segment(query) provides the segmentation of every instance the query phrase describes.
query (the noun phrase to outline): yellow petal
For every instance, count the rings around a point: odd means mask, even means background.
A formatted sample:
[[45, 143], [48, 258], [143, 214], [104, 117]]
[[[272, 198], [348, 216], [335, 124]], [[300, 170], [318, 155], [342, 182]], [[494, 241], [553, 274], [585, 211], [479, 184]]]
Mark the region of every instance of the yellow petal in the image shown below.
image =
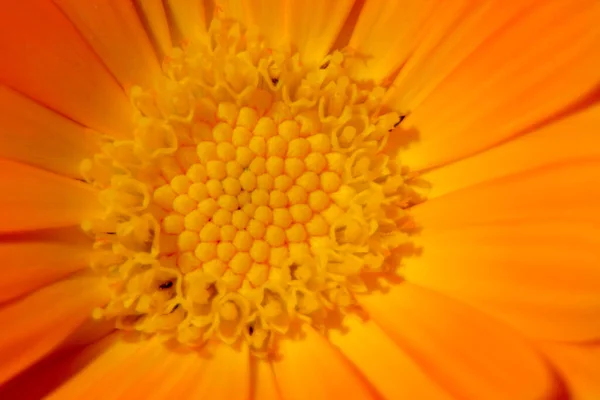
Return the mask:
[[517, 138], [509, 142], [473, 156], [434, 170], [421, 177], [431, 184], [431, 191], [427, 194], [430, 199], [458, 190], [491, 180], [553, 164], [568, 162], [596, 157], [600, 156], [600, 136], [598, 132], [600, 128], [600, 105], [595, 105], [559, 121]]
[[12, 161], [0, 159], [0, 232], [12, 232], [36, 229], [64, 227], [79, 224], [83, 219], [92, 215], [98, 210], [97, 195], [96, 191], [89, 185]]
[[53, 282], [86, 267], [91, 250], [91, 242], [78, 227], [66, 229], [59, 229], [21, 234], [17, 234], [5, 237], [0, 242], [0, 253], [2, 277], [0, 281], [0, 303], [11, 299]]
[[83, 2], [75, 0], [53, 0], [73, 23], [123, 87], [130, 88], [133, 84], [151, 86], [154, 78], [161, 73], [158, 61], [151, 44], [131, 2], [125, 1], [105, 1], [95, 0]]
[[592, 400], [600, 398], [600, 345], [596, 344], [582, 345], [575, 345], [552, 343], [540, 343], [539, 346], [547, 356], [558, 372], [565, 385], [569, 400]]
[[450, 394], [443, 389], [413, 360], [372, 321], [361, 321], [357, 316], [347, 316], [344, 322], [345, 332], [330, 330], [329, 340], [343, 353], [377, 390], [386, 399], [405, 399], [452, 400]]
[[4, 382], [51, 351], [86, 319], [91, 313], [93, 308], [102, 304], [107, 300], [107, 292], [98, 278], [82, 276], [58, 282], [6, 305], [0, 309], [0, 319], [4, 328], [0, 331], [0, 382]]
[[405, 283], [393, 287], [386, 294], [376, 293], [360, 297], [359, 301], [375, 322], [435, 380], [457, 398], [490, 400], [551, 398], [554, 388], [551, 376], [542, 359], [523, 341], [510, 330], [475, 310], [436, 293]]
[[186, 40], [192, 39], [202, 32], [206, 31], [206, 26], [204, 2], [200, 1], [178, 0], [169, 0], [166, 4], [168, 11], [172, 17], [174, 26], [172, 27], [178, 30], [179, 39]]
[[269, 361], [257, 358], [253, 358], [252, 360], [251, 366], [254, 378], [253, 381], [252, 399], [261, 399], [278, 400], [282, 399], [273, 371], [272, 365]]
[[[408, 100], [394, 103], [398, 109], [411, 112], [402, 125], [417, 129], [420, 140], [402, 154], [404, 161], [414, 169], [420, 170], [446, 164], [489, 148], [513, 137], [579, 101], [595, 89], [600, 77], [600, 57], [592, 56], [600, 46], [600, 3], [594, 0], [583, 0], [574, 2], [540, 1], [492, 35], [463, 60], [434, 90], [420, 100]], [[505, 8], [505, 2], [498, 1], [498, 7]], [[407, 88], [399, 88], [397, 93], [402, 93]], [[417, 79], [414, 85], [421, 85]], [[482, 18], [480, 24], [487, 20]]]
[[126, 95], [64, 14], [51, 2], [44, 0], [33, 0], [25, 2], [18, 1], [4, 4], [0, 18], [0, 52], [5, 62], [0, 63], [0, 78], [2, 82], [54, 110], [82, 124], [101, 132], [123, 137], [131, 134], [132, 120], [132, 107]]
[[273, 368], [282, 397], [287, 400], [322, 399], [344, 398], [369, 399], [378, 398], [378, 395], [363, 377], [355, 371], [350, 363], [323, 337], [316, 332], [310, 326], [304, 325], [302, 331], [303, 337], [297, 340], [282, 340], [279, 349], [281, 353], [281, 358], [273, 362]]

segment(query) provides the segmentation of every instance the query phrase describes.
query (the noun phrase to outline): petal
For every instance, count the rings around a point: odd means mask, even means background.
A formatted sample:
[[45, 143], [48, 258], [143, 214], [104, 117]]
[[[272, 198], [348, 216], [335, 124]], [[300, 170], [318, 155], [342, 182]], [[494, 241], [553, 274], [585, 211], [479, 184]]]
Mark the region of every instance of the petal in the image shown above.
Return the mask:
[[[596, 88], [600, 79], [600, 57], [590, 57], [600, 45], [600, 3], [594, 0], [565, 1], [541, 1], [497, 31], [468, 56], [427, 96], [420, 100], [408, 100], [394, 104], [397, 109], [411, 111], [402, 125], [415, 128], [419, 132], [420, 140], [402, 154], [404, 162], [416, 171], [445, 164], [479, 152], [511, 138], [581, 100]], [[504, 7], [506, 2], [497, 2], [498, 7]], [[398, 89], [399, 94], [407, 89]]]
[[454, 191], [475, 185], [487, 181], [553, 164], [596, 157], [600, 156], [600, 136], [597, 132], [600, 128], [600, 105], [595, 105], [555, 123], [548, 125], [529, 134], [517, 138], [509, 142], [473, 156], [434, 170], [422, 175], [423, 179], [430, 183], [432, 190], [427, 194], [430, 199]]
[[354, 0], [341, 0], [328, 2], [311, 0], [302, 2], [291, 0], [280, 1], [272, 0], [263, 0], [259, 1], [243, 1], [240, 8], [237, 1], [223, 1], [216, 9], [217, 15], [231, 15], [250, 25], [257, 25], [260, 32], [265, 34], [274, 48], [290, 43], [300, 54], [303, 62], [309, 64], [316, 64], [320, 63], [332, 47], [353, 5]]
[[85, 218], [93, 214], [98, 208], [96, 191], [89, 185], [12, 161], [0, 159], [0, 233], [37, 229], [72, 226], [78, 224]]
[[7, 399], [32, 400], [38, 400], [44, 398], [62, 384], [75, 376], [85, 367], [109, 348], [117, 337], [117, 335], [113, 335], [88, 345], [70, 349], [67, 351], [58, 351], [39, 362], [15, 377], [0, 387], [0, 398]]
[[130, 88], [133, 83], [149, 87], [153, 85], [153, 78], [162, 73], [152, 46], [131, 2], [125, 1], [115, 1], [95, 0], [83, 2], [75, 0], [53, 0], [74, 24], [111, 72], [125, 88]]
[[559, 340], [587, 340], [600, 338], [600, 281], [600, 231], [597, 226], [584, 223], [551, 222], [547, 223], [523, 223], [432, 231], [424, 230], [418, 244], [422, 249], [421, 254], [405, 261], [404, 275], [408, 281], [434, 289], [464, 301], [501, 319], [529, 336]]
[[94, 154], [98, 144], [99, 135], [46, 108], [5, 86], [0, 86], [0, 125], [2, 129], [0, 136], [0, 157], [19, 161], [71, 177], [80, 177], [79, 166], [81, 160]]
[[556, 368], [566, 385], [569, 400], [592, 400], [600, 398], [600, 344], [580, 345], [581, 346], [555, 343], [540, 343], [539, 346]]
[[169, 26], [162, 0], [135, 0], [134, 3], [145, 27], [151, 39], [153, 40], [154, 46], [161, 59], [170, 52], [172, 45]]
[[404, 350], [413, 357], [430, 376], [457, 398], [476, 399], [534, 399], [549, 398], [554, 388], [550, 375], [541, 358], [523, 341], [509, 330], [477, 311], [443, 296], [407, 283], [392, 287], [386, 294], [374, 293], [359, 297], [359, 301], [374, 321]]
[[279, 391], [273, 369], [272, 364], [266, 360], [255, 357], [251, 358], [251, 370], [253, 374], [252, 387], [252, 399], [258, 399], [281, 400], [282, 398]]
[[78, 228], [56, 229], [0, 237], [0, 253], [2, 277], [0, 281], [0, 303], [27, 293], [62, 278], [87, 266], [91, 249], [91, 242], [83, 232]]
[[133, 109], [123, 91], [69, 21], [54, 4], [46, 0], [30, 0], [26, 2], [18, 1], [4, 4], [0, 19], [0, 52], [5, 60], [11, 60], [0, 64], [0, 81], [41, 103], [78, 122], [101, 132], [119, 136], [130, 136], [132, 124], [131, 117]]
[[174, 26], [172, 27], [177, 29], [180, 38], [188, 40], [194, 38], [200, 33], [206, 31], [205, 9], [203, 1], [175, 0], [170, 0], [165, 4], [168, 8], [167, 13], [171, 16]]
[[249, 356], [247, 351], [239, 351], [224, 345], [210, 346], [210, 352], [206, 349], [199, 351], [169, 346], [157, 337], [132, 341], [124, 337], [77, 375], [48, 398], [54, 399], [88, 398], [93, 395], [99, 398], [134, 398], [153, 399], [176, 398], [190, 399], [203, 398], [245, 400], [249, 399]]
[[344, 321], [346, 332], [331, 330], [328, 338], [354, 365], [369, 381], [385, 399], [405, 399], [452, 400], [451, 396], [428, 376], [427, 372], [418, 365], [371, 320], [361, 321], [357, 316], [347, 315]]
[[342, 355], [311, 327], [304, 325], [302, 329], [303, 338], [282, 340], [279, 347], [281, 358], [273, 362], [273, 369], [283, 399], [287, 400], [344, 398], [371, 399], [380, 397], [367, 382]]
[[51, 351], [86, 319], [91, 313], [93, 308], [102, 304], [107, 300], [108, 293], [97, 277], [80, 276], [58, 282], [6, 305], [0, 309], [0, 320], [5, 328], [0, 333], [0, 382], [4, 382]]

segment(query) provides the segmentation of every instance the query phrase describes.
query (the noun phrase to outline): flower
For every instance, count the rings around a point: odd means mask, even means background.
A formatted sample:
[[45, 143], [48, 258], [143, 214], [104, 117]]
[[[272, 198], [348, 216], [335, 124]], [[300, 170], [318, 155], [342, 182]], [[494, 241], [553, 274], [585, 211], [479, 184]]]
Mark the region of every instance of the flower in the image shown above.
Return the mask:
[[600, 56], [599, 4], [592, 0], [445, 2], [425, 1], [247, 2], [26, 0], [5, 5], [0, 17], [0, 49], [6, 60], [0, 66], [0, 250], [2, 257], [0, 360], [0, 398], [140, 398], [293, 399], [320, 398], [451, 399], [594, 399], [599, 397], [600, 279], [598, 267], [598, 154]]

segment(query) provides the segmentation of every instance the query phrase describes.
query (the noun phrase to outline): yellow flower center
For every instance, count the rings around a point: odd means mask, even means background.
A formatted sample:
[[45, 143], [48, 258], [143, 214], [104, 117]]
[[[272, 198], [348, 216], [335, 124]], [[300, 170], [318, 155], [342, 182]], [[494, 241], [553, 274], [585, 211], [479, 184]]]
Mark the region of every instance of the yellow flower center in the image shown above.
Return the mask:
[[407, 238], [408, 215], [403, 210], [415, 199], [393, 152], [385, 146], [390, 132], [399, 121], [399, 114], [387, 111], [381, 102], [386, 88], [352, 80], [346, 69], [348, 58], [338, 51], [327, 58], [322, 66], [304, 66], [298, 55], [269, 49], [258, 36], [234, 23], [215, 20], [206, 35], [175, 51], [164, 63], [164, 75], [154, 88], [133, 88], [131, 98], [139, 112], [132, 140], [107, 140], [100, 153], [81, 165], [86, 179], [100, 189], [105, 212], [99, 219], [84, 222], [84, 229], [95, 237], [95, 256], [91, 267], [106, 276], [114, 295], [109, 304], [95, 315], [115, 319], [118, 327], [149, 333], [164, 333], [192, 346], [214, 338], [232, 344], [245, 339], [256, 354], [268, 353], [276, 334], [285, 334], [297, 321], [323, 327], [332, 313], [345, 314], [353, 309], [355, 293], [369, 291], [364, 279], [367, 274], [394, 273]]

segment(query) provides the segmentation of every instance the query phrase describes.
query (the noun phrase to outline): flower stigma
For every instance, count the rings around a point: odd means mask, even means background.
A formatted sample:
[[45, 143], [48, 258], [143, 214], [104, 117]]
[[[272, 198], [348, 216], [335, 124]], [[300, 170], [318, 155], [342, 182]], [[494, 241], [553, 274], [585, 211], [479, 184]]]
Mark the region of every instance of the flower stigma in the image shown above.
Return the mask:
[[356, 307], [355, 294], [369, 292], [365, 276], [395, 274], [409, 238], [410, 217], [405, 209], [417, 201], [408, 173], [399, 163], [396, 149], [390, 149], [387, 138], [401, 119], [399, 114], [387, 109], [382, 101], [387, 89], [369, 82], [353, 80], [348, 71], [353, 56], [336, 50], [319, 66], [303, 65], [298, 54], [270, 49], [258, 34], [231, 21], [216, 19], [203, 36], [173, 51], [163, 64], [164, 75], [154, 88], [134, 87], [129, 95], [136, 108], [136, 128], [130, 140], [107, 139], [98, 154], [82, 163], [84, 179], [99, 189], [103, 215], [83, 223], [83, 228], [95, 239], [91, 268], [106, 277], [113, 297], [105, 307], [95, 311], [95, 317], [115, 320], [118, 328], [151, 334], [160, 333], [192, 347], [214, 339], [230, 344], [246, 341], [255, 355], [271, 353], [276, 338], [287, 334], [295, 323], [308, 323], [321, 330], [331, 315], [352, 312]]

